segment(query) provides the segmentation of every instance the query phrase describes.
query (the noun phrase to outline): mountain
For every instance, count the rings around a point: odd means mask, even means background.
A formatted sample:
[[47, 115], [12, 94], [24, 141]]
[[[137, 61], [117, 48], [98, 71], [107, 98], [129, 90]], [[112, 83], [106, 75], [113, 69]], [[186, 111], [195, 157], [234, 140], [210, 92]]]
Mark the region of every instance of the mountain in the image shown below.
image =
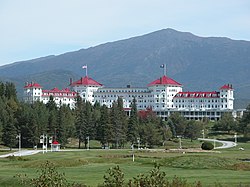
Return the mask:
[[144, 87], [150, 82], [158, 78], [162, 75], [162, 69], [159, 68], [161, 64], [167, 64], [167, 75], [184, 85], [184, 90], [203, 91], [217, 90], [223, 85], [227, 83], [233, 84], [236, 99], [249, 99], [250, 91], [250, 42], [220, 37], [199, 37], [187, 32], [181, 32], [171, 29], [164, 29], [144, 35], [114, 42], [107, 43], [81, 50], [67, 53], [56, 56], [49, 56], [31, 60], [14, 63], [0, 67], [0, 80], [13, 80], [17, 85], [17, 89], [21, 92], [22, 87], [26, 81], [37, 81], [46, 88], [61, 87], [67, 87], [71, 76], [75, 80], [85, 75], [85, 71], [81, 67], [86, 64], [88, 65], [88, 75], [106, 86], [126, 86], [127, 84]]

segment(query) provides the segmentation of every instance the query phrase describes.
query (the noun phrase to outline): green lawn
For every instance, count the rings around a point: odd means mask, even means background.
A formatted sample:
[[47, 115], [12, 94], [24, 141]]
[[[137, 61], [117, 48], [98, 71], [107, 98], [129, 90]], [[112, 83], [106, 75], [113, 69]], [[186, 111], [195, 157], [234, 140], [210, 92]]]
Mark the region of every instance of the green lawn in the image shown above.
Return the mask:
[[[246, 185], [250, 185], [250, 163], [243, 162], [239, 159], [250, 159], [250, 143], [240, 143], [236, 148], [221, 150], [220, 153], [211, 152], [205, 153], [166, 153], [161, 150], [153, 152], [140, 150], [141, 151], [135, 150], [135, 162], [132, 163], [131, 150], [86, 150], [70, 152], [49, 152], [46, 154], [39, 154], [31, 156], [23, 157], [19, 159], [1, 158], [0, 161], [0, 186], [18, 186], [17, 181], [13, 176], [17, 174], [26, 174], [31, 177], [39, 175], [35, 172], [39, 169], [40, 165], [48, 160], [54, 163], [58, 169], [59, 172], [64, 172], [68, 181], [82, 183], [92, 186], [96, 186], [102, 183], [104, 174], [110, 167], [119, 165], [125, 175], [126, 180], [130, 179], [140, 173], [145, 173], [152, 169], [155, 163], [159, 163], [161, 166], [161, 170], [166, 172], [169, 179], [177, 176], [185, 179], [189, 182], [201, 181], [203, 186], [213, 186], [217, 183], [229, 186], [236, 186], [241, 183]], [[238, 147], [244, 147], [245, 151], [240, 151]]]

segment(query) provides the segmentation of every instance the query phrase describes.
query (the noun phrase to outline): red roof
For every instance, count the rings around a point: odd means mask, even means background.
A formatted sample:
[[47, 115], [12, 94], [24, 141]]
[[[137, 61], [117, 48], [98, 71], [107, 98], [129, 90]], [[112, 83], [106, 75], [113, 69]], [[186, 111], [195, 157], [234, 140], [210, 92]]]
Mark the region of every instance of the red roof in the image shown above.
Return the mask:
[[229, 90], [233, 89], [232, 85], [228, 84], [223, 85], [220, 89], [223, 90], [221, 89]]
[[30, 83], [25, 86], [23, 87], [26, 88], [42, 88], [42, 86], [40, 84], [36, 83]]
[[83, 77], [81, 79], [70, 84], [70, 86], [83, 85], [92, 85], [97, 86], [101, 86], [103, 85], [99, 83], [91, 78], [87, 76]]
[[54, 144], [59, 144], [59, 142], [55, 140], [51, 143]]
[[220, 97], [220, 93], [215, 91], [213, 92], [180, 92], [175, 95], [175, 98], [218, 98]]
[[41, 96], [49, 96], [51, 95], [57, 97], [74, 97], [78, 94], [76, 92], [72, 91], [71, 92], [69, 88], [67, 88], [60, 90], [58, 88], [54, 88], [50, 90], [44, 90], [42, 91], [43, 95]]
[[181, 84], [170, 78], [165, 75], [164, 76], [154, 81], [149, 84], [148, 85], [148, 86], [161, 85], [172, 85], [181, 86]]

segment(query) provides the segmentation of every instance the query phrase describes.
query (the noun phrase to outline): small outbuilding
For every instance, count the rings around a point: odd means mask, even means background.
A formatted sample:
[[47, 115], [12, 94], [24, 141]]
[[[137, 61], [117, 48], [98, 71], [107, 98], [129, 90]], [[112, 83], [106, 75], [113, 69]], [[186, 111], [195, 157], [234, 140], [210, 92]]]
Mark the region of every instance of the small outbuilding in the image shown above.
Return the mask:
[[51, 145], [51, 151], [53, 152], [60, 151], [60, 145], [58, 141], [54, 140]]

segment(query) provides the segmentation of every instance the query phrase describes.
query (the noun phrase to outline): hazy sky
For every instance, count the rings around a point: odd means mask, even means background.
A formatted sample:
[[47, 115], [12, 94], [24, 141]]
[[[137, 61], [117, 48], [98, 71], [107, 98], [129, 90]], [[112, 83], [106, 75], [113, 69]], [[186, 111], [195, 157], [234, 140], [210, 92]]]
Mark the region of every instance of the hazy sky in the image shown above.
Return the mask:
[[98, 45], [103, 43], [110, 42], [141, 35], [165, 28], [172, 28], [180, 31], [191, 32], [196, 35], [201, 36], [220, 36], [250, 41], [250, 0], [0, 0], [0, 65], [31, 59], [54, 54], [61, 54], [67, 52]]

